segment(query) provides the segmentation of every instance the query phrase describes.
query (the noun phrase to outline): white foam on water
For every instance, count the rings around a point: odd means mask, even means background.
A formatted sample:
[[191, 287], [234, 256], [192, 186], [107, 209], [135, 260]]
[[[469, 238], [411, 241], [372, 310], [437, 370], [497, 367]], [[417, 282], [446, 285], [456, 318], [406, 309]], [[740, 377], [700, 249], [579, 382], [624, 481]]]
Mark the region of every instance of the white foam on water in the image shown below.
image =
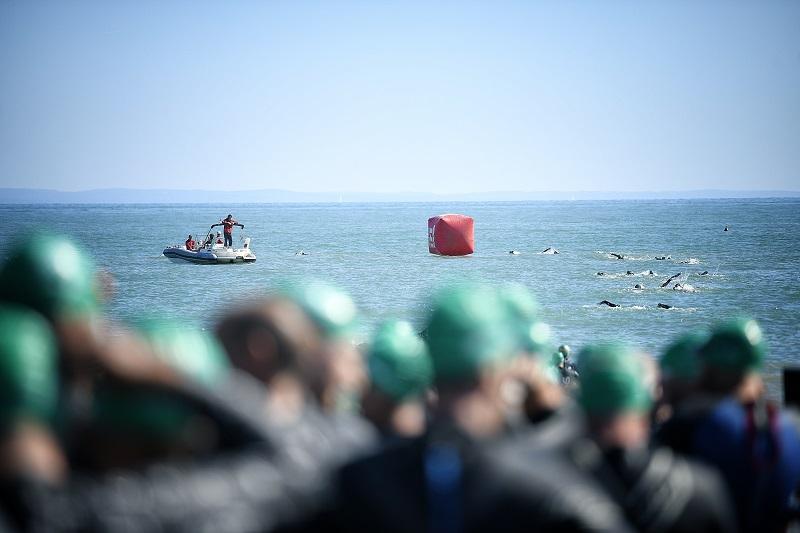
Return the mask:
[[691, 292], [689, 293], [697, 292], [697, 290], [694, 286], [687, 284], [681, 284], [679, 288], [674, 288], [671, 290], [682, 292]]

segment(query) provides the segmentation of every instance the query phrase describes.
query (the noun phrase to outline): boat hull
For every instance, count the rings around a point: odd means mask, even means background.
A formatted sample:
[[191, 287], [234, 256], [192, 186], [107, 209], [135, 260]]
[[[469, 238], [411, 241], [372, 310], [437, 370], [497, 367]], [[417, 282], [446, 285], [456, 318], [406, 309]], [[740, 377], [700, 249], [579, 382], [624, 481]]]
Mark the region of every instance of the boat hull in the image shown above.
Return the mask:
[[256, 261], [256, 256], [248, 249], [224, 249], [211, 251], [207, 250], [194, 251], [179, 247], [169, 247], [163, 250], [163, 255], [173, 262], [178, 263], [209, 264], [223, 264], [246, 263], [252, 263]]

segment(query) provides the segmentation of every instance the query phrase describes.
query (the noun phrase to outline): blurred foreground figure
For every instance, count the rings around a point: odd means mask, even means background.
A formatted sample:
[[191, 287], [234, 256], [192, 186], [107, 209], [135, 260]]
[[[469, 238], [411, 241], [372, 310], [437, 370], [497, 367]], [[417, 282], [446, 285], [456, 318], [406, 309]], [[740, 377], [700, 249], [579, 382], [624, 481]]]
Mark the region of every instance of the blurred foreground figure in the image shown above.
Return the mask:
[[362, 414], [368, 420], [386, 437], [411, 437], [420, 435], [424, 430], [426, 422], [425, 396], [432, 381], [432, 365], [427, 347], [408, 321], [393, 321], [382, 324], [372, 341], [368, 356], [368, 364], [370, 385], [361, 400]]
[[763, 384], [759, 373], [766, 351], [761, 330], [755, 320], [741, 319], [721, 324], [713, 330], [711, 336], [698, 352], [701, 368], [696, 392], [689, 396], [657, 433], [658, 440], [678, 451], [716, 467], [723, 476], [733, 499], [741, 531], [782, 531], [787, 523], [791, 494], [800, 481], [800, 437], [797, 430], [779, 407], [766, 401], [763, 395]]
[[289, 286], [270, 296], [229, 314], [217, 325], [217, 332], [233, 365], [254, 377], [266, 387], [266, 398], [260, 410], [277, 446], [277, 455], [272, 460], [286, 473], [287, 488], [272, 484], [271, 491], [283, 491], [293, 502], [291, 511], [281, 524], [296, 529], [316, 529], [315, 521], [324, 514], [331, 501], [331, 475], [340, 465], [375, 445], [376, 435], [368, 423], [349, 410], [351, 405], [356, 405], [364, 379], [360, 356], [348, 338], [356, 315], [353, 301], [339, 289], [317, 281], [310, 281], [302, 286]]
[[309, 370], [306, 381], [322, 410], [327, 413], [341, 412], [358, 413], [358, 401], [366, 385], [367, 377], [362, 358], [353, 341], [353, 335], [358, 318], [355, 304], [347, 293], [337, 287], [320, 280], [311, 279], [284, 285], [277, 293], [292, 301], [302, 309], [314, 324], [320, 344], [314, 355], [313, 365]]
[[653, 401], [653, 391], [649, 389], [644, 377], [647, 371], [642, 355], [620, 345], [609, 344], [586, 347], [580, 354], [581, 380], [579, 403], [586, 414], [590, 439], [576, 441], [568, 450], [575, 463], [593, 476], [624, 509], [630, 522], [640, 531], [653, 532], [736, 531], [723, 483], [712, 470], [686, 462], [666, 448], [649, 448], [650, 411]]
[[[161, 387], [153, 383], [138, 383], [108, 375], [102, 375], [93, 385], [91, 409], [84, 419], [74, 421], [72, 461], [77, 467], [85, 471], [104, 472], [119, 469], [140, 469], [156, 462], [193, 459], [211, 455], [223, 445], [219, 426], [207, 415], [194, 408], [190, 401], [166, 387]], [[163, 364], [166, 372], [174, 372], [176, 380], [184, 380], [199, 387], [213, 389], [222, 383], [228, 375], [228, 364], [221, 347], [210, 334], [170, 321], [150, 319], [139, 323], [138, 332], [141, 336], [141, 352], [130, 351], [125, 355], [133, 360], [139, 358], [143, 366], [148, 358], [154, 358], [148, 364]]]
[[661, 397], [656, 409], [654, 418], [657, 424], [661, 424], [665, 422], [689, 399], [697, 392], [697, 384], [701, 368], [699, 350], [708, 341], [708, 334], [701, 331], [694, 331], [683, 335], [669, 345], [659, 361], [661, 380]]
[[55, 435], [55, 427], [58, 394], [57, 365], [55, 341], [45, 320], [35, 313], [25, 308], [3, 304], [0, 308], [0, 507], [0, 526], [28, 529], [31, 524], [22, 498], [27, 485], [39, 483], [54, 484], [62, 482], [67, 473], [66, 460]]
[[[61, 422], [66, 425], [69, 449], [70, 470], [68, 479], [27, 484], [19, 496], [32, 531], [248, 531], [268, 528], [294, 515], [293, 498], [287, 490], [254, 494], [247, 483], [286, 487], [291, 475], [281, 473], [269, 433], [247, 410], [263, 402], [257, 390], [228, 370], [220, 349], [207, 333], [168, 323], [150, 322], [141, 328], [143, 339], [127, 338], [121, 341], [125, 349], [98, 359], [88, 409], [80, 417], [68, 416]], [[121, 347], [114, 345], [106, 349], [113, 352]]]
[[51, 323], [56, 333], [60, 355], [60, 368], [77, 384], [81, 381], [76, 374], [86, 371], [87, 361], [97, 351], [105, 332], [101, 330], [99, 282], [93, 262], [84, 251], [67, 238], [47, 233], [35, 233], [16, 244], [0, 271], [0, 301], [10, 302], [31, 308], [46, 317]]
[[424, 435], [418, 438], [391, 442], [380, 452], [349, 464], [341, 473], [338, 505], [333, 521], [343, 531], [525, 531], [541, 529], [551, 531], [626, 530], [617, 507], [588, 480], [550, 454], [531, 464], [528, 457], [512, 453], [498, 453], [495, 445], [509, 430], [508, 420], [521, 418], [521, 402], [508, 402], [503, 389], [519, 386], [512, 363], [519, 344], [507, 308], [494, 290], [478, 285], [457, 285], [444, 290], [436, 298], [426, 327], [438, 397], [431, 421]]
[[499, 294], [509, 312], [517, 339], [519, 357], [515, 361], [516, 376], [523, 387], [523, 409], [525, 422], [530, 426], [523, 433], [537, 449], [556, 449], [574, 439], [580, 431], [580, 414], [562, 386], [562, 369], [558, 366], [564, 363], [561, 353], [554, 351], [551, 341], [550, 328], [538, 318], [539, 307], [532, 295], [525, 287], [519, 284], [508, 284], [501, 287]]

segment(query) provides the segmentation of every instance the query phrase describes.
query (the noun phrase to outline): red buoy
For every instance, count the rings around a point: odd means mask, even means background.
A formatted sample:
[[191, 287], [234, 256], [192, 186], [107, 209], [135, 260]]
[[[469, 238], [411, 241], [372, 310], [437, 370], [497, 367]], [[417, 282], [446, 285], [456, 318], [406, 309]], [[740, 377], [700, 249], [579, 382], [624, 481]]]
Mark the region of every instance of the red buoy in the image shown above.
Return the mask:
[[472, 217], [459, 214], [444, 214], [428, 218], [428, 236], [429, 252], [436, 255], [453, 256], [471, 255], [474, 251], [474, 222]]

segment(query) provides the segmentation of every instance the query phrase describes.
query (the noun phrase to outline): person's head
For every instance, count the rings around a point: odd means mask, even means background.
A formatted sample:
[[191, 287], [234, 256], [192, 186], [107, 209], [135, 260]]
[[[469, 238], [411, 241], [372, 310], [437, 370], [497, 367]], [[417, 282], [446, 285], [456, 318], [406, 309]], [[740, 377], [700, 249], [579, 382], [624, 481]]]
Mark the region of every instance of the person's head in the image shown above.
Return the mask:
[[15, 303], [33, 309], [54, 323], [65, 319], [81, 318], [95, 314], [99, 311], [99, 301], [93, 261], [84, 251], [67, 238], [49, 233], [34, 233], [16, 244], [0, 270], [0, 279], [4, 280], [0, 288], [0, 301]]
[[613, 343], [607, 343], [587, 346], [578, 354], [581, 371], [581, 385], [578, 397], [578, 402], [587, 417], [591, 434], [603, 448], [635, 448], [645, 445], [649, 437], [649, 413], [653, 402], [652, 391], [649, 390], [645, 381], [646, 368], [642, 354], [625, 345]]
[[[361, 400], [362, 414], [379, 428], [398, 433], [420, 433], [424, 426], [424, 398], [432, 381], [432, 365], [426, 344], [407, 321], [396, 320], [383, 323], [373, 338], [367, 356], [370, 385]], [[406, 407], [400, 412], [402, 405]]]
[[563, 344], [558, 347], [558, 352], [562, 354], [564, 359], [565, 360], [569, 359], [570, 353], [571, 353], [571, 349], [569, 345], [565, 345]]
[[510, 283], [501, 286], [498, 290], [498, 296], [507, 309], [513, 327], [516, 331], [520, 350], [531, 356], [542, 356], [551, 351], [551, 332], [550, 327], [539, 319], [540, 307], [531, 293], [524, 285], [516, 283]]
[[[175, 388], [154, 384], [144, 385], [137, 382], [122, 381], [111, 376], [100, 376], [93, 389], [90, 413], [75, 435], [80, 445], [80, 460], [85, 467], [101, 470], [120, 468], [137, 468], [154, 461], [177, 457], [185, 458], [208, 453], [216, 447], [220, 437], [214, 423]], [[221, 383], [228, 375], [229, 367], [222, 348], [210, 333], [168, 320], [150, 319], [138, 322], [137, 330], [146, 350], [127, 353], [130, 365], [147, 365], [149, 358], [154, 358], [193, 387], [212, 389]]]
[[70, 372], [77, 363], [86, 359], [99, 343], [100, 332], [97, 327], [100, 317], [100, 292], [94, 263], [86, 253], [69, 239], [51, 233], [33, 233], [15, 245], [0, 271], [0, 301], [17, 304], [33, 309], [48, 319], [53, 326], [59, 345], [59, 351]]
[[216, 234], [217, 237], [221, 237], [221, 232], [217, 231]]
[[702, 374], [700, 378], [700, 386], [704, 392], [721, 395], [738, 394], [743, 391], [747, 397], [741, 399], [748, 401], [760, 394], [762, 385], [759, 375], [767, 350], [761, 329], [756, 321], [752, 319], [741, 318], [722, 323], [715, 327], [706, 343], [699, 348], [699, 357], [702, 364]]
[[0, 477], [20, 475], [32, 476], [51, 481], [58, 481], [63, 476], [66, 466], [63, 455], [55, 437], [54, 426], [56, 422], [58, 395], [57, 360], [55, 339], [45, 319], [31, 310], [14, 305], [0, 304]]
[[[434, 295], [426, 329], [426, 336], [434, 368], [434, 381], [439, 395], [437, 410], [440, 417], [452, 419], [469, 433], [485, 435], [500, 431], [509, 412], [503, 394], [512, 384], [508, 373], [519, 348], [519, 336], [506, 305], [495, 290], [485, 285], [469, 283], [460, 283], [447, 286]], [[469, 417], [464, 405], [473, 405]]]
[[516, 333], [519, 350], [525, 360], [517, 363], [521, 380], [526, 389], [525, 410], [529, 418], [533, 419], [553, 410], [563, 403], [564, 397], [560, 384], [560, 377], [557, 371], [558, 364], [554, 364], [550, 357], [553, 351], [550, 327], [539, 319], [539, 307], [532, 294], [524, 285], [514, 283], [501, 286], [498, 291], [500, 299], [506, 306]]
[[231, 220], [232, 218], [232, 214], [228, 214], [226, 218], [226, 220]]
[[192, 234], [188, 235], [188, 239], [186, 240], [190, 240], [192, 239], [192, 235], [190, 235]]
[[357, 410], [357, 404], [366, 382], [366, 374], [361, 356], [353, 343], [358, 316], [356, 305], [346, 292], [334, 285], [318, 279], [308, 279], [282, 284], [277, 291], [277, 295], [289, 299], [303, 310], [314, 325], [316, 330], [322, 341], [317, 355], [318, 359], [314, 364], [316, 369], [315, 375], [310, 370], [305, 374], [312, 380], [308, 383], [323, 409], [328, 412]]
[[251, 375], [266, 386], [271, 403], [288, 418], [293, 418], [303, 406], [307, 396], [311, 396], [312, 383], [323, 381], [320, 357], [323, 341], [314, 323], [298, 305], [287, 298], [278, 296], [261, 299], [226, 315], [216, 327], [216, 332], [233, 366]]
[[707, 341], [709, 337], [707, 331], [695, 330], [680, 336], [669, 345], [661, 357], [660, 362], [662, 388], [665, 402], [670, 403], [678, 402], [685, 398], [693, 389], [700, 374], [701, 368], [701, 362], [699, 356], [699, 350]]

